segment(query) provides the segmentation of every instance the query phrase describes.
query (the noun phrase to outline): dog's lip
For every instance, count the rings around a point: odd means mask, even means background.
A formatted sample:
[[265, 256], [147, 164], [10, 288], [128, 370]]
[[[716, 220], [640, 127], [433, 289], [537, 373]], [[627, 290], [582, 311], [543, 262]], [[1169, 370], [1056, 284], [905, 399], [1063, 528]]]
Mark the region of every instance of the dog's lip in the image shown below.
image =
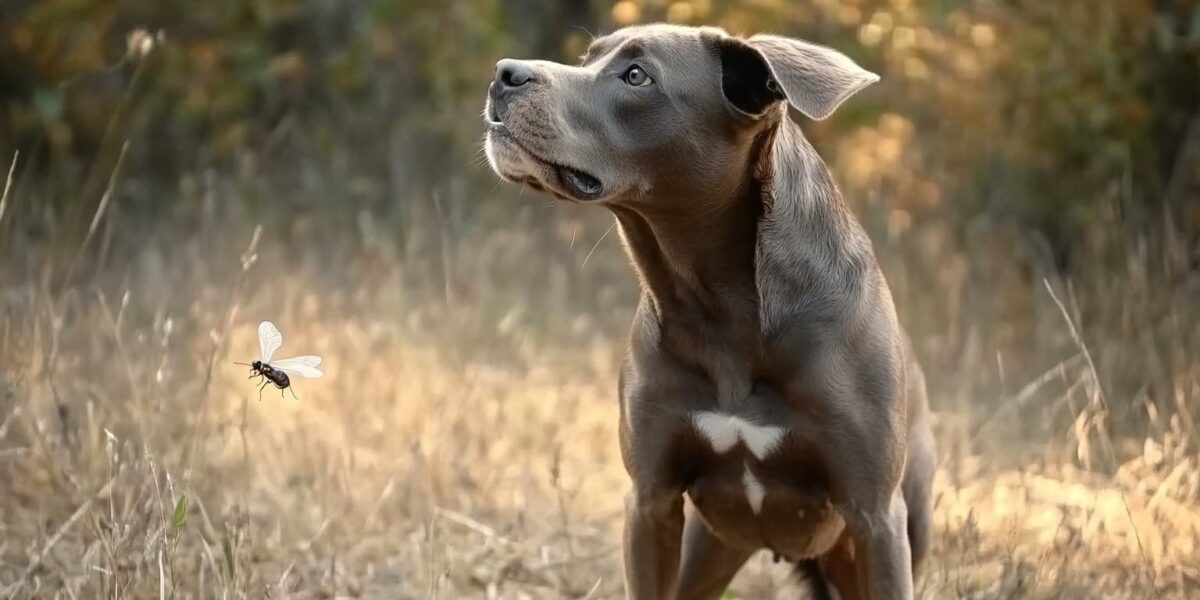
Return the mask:
[[485, 121], [489, 128], [493, 129], [504, 126], [504, 124], [500, 119], [493, 103], [489, 102], [486, 107], [484, 114]]
[[603, 194], [604, 188], [602, 181], [594, 175], [586, 171], [546, 159], [526, 146], [501, 122], [489, 123], [490, 132], [501, 133], [524, 153], [553, 172], [557, 187], [572, 197], [579, 200], [593, 200], [599, 198]]

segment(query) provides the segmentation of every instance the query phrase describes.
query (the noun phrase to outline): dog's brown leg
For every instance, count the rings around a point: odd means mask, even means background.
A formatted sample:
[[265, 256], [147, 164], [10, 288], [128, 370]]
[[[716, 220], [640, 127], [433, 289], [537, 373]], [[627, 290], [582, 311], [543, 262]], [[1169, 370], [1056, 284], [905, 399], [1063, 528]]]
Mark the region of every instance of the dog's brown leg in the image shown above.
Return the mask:
[[908, 362], [907, 395], [910, 406], [908, 453], [902, 488], [908, 511], [908, 529], [914, 578], [919, 574], [921, 565], [929, 550], [932, 537], [932, 483], [936, 469], [936, 455], [935, 444], [929, 424], [926, 387], [923, 373], [919, 365], [911, 357], [911, 349], [906, 344], [906, 352], [910, 357]]
[[854, 548], [852, 539], [847, 535], [843, 535], [834, 547], [823, 557], [821, 562], [823, 573], [827, 581], [836, 589], [841, 600], [862, 600], [862, 595], [858, 590], [857, 568], [854, 558]]
[[626, 498], [625, 530], [623, 539], [626, 586], [628, 597], [634, 600], [654, 600], [674, 598], [680, 554], [681, 539], [684, 522], [682, 495], [647, 497], [634, 492]]
[[907, 524], [914, 580], [920, 572], [922, 564], [930, 548], [932, 536], [932, 480], [936, 466], [932, 437], [927, 428], [914, 434], [910, 440], [908, 464], [902, 486], [905, 501], [908, 509]]
[[913, 598], [913, 583], [910, 546], [907, 528], [907, 507], [901, 492], [897, 488], [888, 509], [861, 512], [854, 521], [846, 521], [853, 541], [859, 591], [871, 600], [897, 599], [906, 600]]
[[679, 586], [677, 597], [681, 600], [704, 600], [720, 598], [740, 568], [751, 556], [752, 552], [732, 548], [712, 534], [697, 513], [688, 514], [685, 527], [682, 565], [679, 576]]

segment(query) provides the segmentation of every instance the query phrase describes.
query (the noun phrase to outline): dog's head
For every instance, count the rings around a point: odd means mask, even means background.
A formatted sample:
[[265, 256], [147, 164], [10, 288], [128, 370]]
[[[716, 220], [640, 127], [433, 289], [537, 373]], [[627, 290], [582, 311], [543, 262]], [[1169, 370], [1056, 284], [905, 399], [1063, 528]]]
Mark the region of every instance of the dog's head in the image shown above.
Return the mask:
[[485, 146], [491, 166], [504, 178], [528, 184], [565, 200], [619, 202], [639, 199], [704, 197], [729, 192], [744, 182], [748, 158], [757, 135], [778, 123], [784, 101], [812, 119], [824, 119], [852, 94], [879, 79], [836, 50], [792, 39], [765, 35], [744, 39], [731, 37], [721, 29], [650, 25], [627, 28], [594, 40], [578, 67], [545, 61], [500, 60], [490, 87], [484, 115], [488, 128]]

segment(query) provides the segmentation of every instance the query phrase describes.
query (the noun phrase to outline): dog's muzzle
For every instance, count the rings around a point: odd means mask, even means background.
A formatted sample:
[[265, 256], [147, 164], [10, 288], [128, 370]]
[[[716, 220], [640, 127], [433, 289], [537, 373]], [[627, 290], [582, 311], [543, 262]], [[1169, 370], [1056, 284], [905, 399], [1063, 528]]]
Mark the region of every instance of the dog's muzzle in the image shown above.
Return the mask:
[[[592, 200], [600, 197], [605, 189], [599, 179], [589, 173], [560, 163], [530, 149], [528, 145], [522, 143], [518, 132], [508, 125], [512, 105], [522, 94], [527, 92], [538, 81], [534, 70], [521, 60], [503, 59], [497, 63], [494, 80], [489, 84], [488, 99], [485, 116], [489, 128], [488, 137], [488, 154], [493, 166], [501, 175], [521, 181], [540, 179], [544, 184], [562, 191], [555, 195], [570, 197], [577, 200]], [[492, 152], [505, 152], [513, 145], [530, 160], [538, 164], [540, 173], [508, 173], [502, 164], [508, 161], [497, 160]]]

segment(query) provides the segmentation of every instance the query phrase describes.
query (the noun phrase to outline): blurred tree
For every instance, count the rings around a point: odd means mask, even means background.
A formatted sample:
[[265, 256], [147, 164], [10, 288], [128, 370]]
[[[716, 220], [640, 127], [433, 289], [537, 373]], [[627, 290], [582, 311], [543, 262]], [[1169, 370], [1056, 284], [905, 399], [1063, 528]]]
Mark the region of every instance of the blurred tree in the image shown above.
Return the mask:
[[544, 57], [556, 60], [573, 60], [566, 43], [570, 37], [581, 32], [595, 34], [597, 22], [593, 4], [587, 0], [504, 0], [504, 29], [514, 41], [515, 49], [532, 57]]
[[[260, 0], [212, 4], [202, 11], [182, 0], [9, 0], [0, 7], [0, 154], [23, 148], [30, 168], [79, 184], [53, 202], [91, 205], [123, 139], [133, 139], [127, 167], [143, 181], [141, 201], [150, 210], [200, 168], [254, 170], [263, 183], [247, 199], [281, 195], [297, 202], [340, 197], [351, 181], [358, 197], [352, 205], [411, 210], [410, 202], [439, 190], [452, 213], [472, 209], [467, 197], [493, 184], [461, 166], [476, 153], [481, 127], [477, 115], [495, 59], [508, 54], [572, 60], [594, 33], [625, 23], [656, 19], [721, 25], [736, 33], [770, 30], [835, 45], [884, 75], [884, 82], [826, 122], [807, 125], [818, 145], [860, 138], [867, 129], [885, 136], [882, 147], [847, 147], [839, 167], [869, 191], [889, 188], [894, 207], [913, 218], [951, 223], [983, 214], [1014, 221], [1048, 242], [1055, 264], [1069, 266], [1071, 251], [1113, 206], [1136, 227], [1156, 227], [1165, 208], [1195, 237], [1200, 87], [1200, 7], [1195, 0], [1039, 1], [815, 0], [809, 4], [766, 0], [456, 0], [435, 3], [400, 0]], [[128, 35], [139, 28], [167, 35], [148, 57], [130, 53]], [[902, 143], [889, 133], [916, 128]]]

